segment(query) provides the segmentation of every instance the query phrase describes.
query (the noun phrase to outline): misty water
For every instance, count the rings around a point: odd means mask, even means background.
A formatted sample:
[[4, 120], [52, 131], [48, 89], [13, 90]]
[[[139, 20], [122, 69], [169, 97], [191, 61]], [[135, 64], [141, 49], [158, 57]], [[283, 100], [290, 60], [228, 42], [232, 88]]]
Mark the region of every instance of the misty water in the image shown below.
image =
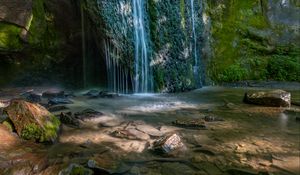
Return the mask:
[[[244, 93], [255, 88], [240, 88], [206, 87], [201, 89], [185, 93], [169, 94], [126, 94], [113, 98], [91, 98], [82, 95], [88, 91], [77, 91], [71, 99], [74, 103], [67, 105], [68, 110], [53, 112], [58, 115], [62, 112], [71, 111], [72, 113], [79, 112], [85, 109], [92, 109], [103, 113], [105, 115], [82, 122], [81, 128], [74, 128], [66, 125], [62, 125], [58, 140], [54, 145], [46, 146], [40, 146], [33, 150], [25, 144], [21, 149], [17, 145], [15, 149], [20, 151], [19, 156], [20, 160], [26, 161], [33, 159], [25, 155], [32, 154], [36, 157], [47, 156], [47, 172], [56, 173], [59, 168], [70, 163], [77, 163], [84, 164], [89, 161], [96, 161], [98, 166], [112, 173], [129, 174], [223, 174], [230, 174], [231, 171], [243, 173], [247, 172], [254, 173], [270, 171], [276, 174], [297, 174], [299, 162], [299, 124], [296, 120], [296, 113], [292, 112], [300, 108], [293, 106], [288, 110], [282, 108], [266, 107], [244, 104], [242, 101]], [[159, 135], [171, 133], [176, 133], [182, 138], [185, 148], [177, 153], [169, 155], [158, 153], [152, 150], [151, 146], [157, 137], [153, 132]], [[175, 120], [198, 120], [206, 116], [213, 116], [224, 121], [206, 122], [206, 129], [181, 128], [172, 124]], [[121, 129], [135, 129], [148, 133], [147, 137], [141, 135], [133, 139], [114, 135], [115, 132]], [[6, 90], [6, 95], [1, 96], [1, 100], [9, 99], [25, 89]], [[299, 90], [290, 90], [294, 99], [299, 100], [300, 96]], [[14, 151], [5, 153], [9, 157], [18, 154]], [[46, 90], [44, 88], [33, 88], [37, 92]], [[18, 166], [11, 169], [23, 168]]]

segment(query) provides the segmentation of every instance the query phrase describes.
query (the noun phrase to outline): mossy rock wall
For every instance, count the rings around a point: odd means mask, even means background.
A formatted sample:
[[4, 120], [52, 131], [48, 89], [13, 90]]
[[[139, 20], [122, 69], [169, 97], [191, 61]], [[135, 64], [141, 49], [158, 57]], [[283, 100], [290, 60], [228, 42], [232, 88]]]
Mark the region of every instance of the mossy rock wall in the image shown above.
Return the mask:
[[300, 11], [299, 0], [293, 0], [282, 1], [278, 0], [271, 0], [267, 1], [261, 0], [238, 1], [234, 0], [218, 0], [216, 1], [206, 0], [205, 9], [206, 25], [209, 29], [207, 36], [210, 37], [206, 48], [204, 48], [204, 52], [211, 52], [210, 56], [210, 61], [208, 67], [208, 76], [215, 82], [231, 82], [245, 80], [269, 80], [292, 81], [300, 81], [300, 36], [299, 32], [300, 28], [299, 21]]
[[[144, 2], [145, 14], [144, 22], [145, 26], [148, 51], [148, 54], [151, 59], [151, 68], [153, 71], [155, 91], [175, 92], [188, 90], [196, 87], [193, 71], [194, 60], [192, 42], [191, 3], [187, 0], [176, 1], [166, 0], [163, 1], [149, 0]], [[120, 63], [130, 67], [132, 77], [134, 73], [134, 31], [132, 5], [132, 0], [99, 0], [97, 1], [86, 1], [86, 9], [101, 33], [98, 40], [108, 40], [118, 51], [118, 58]], [[202, 5], [201, 1], [195, 1], [196, 23], [197, 41], [199, 57], [201, 57], [200, 51], [202, 34], [202, 22], [201, 9]], [[204, 75], [203, 70], [201, 70], [201, 75]]]
[[[43, 0], [29, 0], [27, 1], [15, 0], [4, 1], [0, 5], [1, 12], [0, 19], [0, 86], [9, 84], [20, 85], [40, 85], [44, 83], [56, 83], [68, 80], [65, 84], [69, 83], [80, 84], [81, 82], [73, 78], [75, 74], [80, 76], [81, 72], [75, 70], [83, 70], [79, 68], [78, 60], [81, 60], [81, 39], [80, 18], [80, 11], [78, 14], [78, 4], [70, 0], [51, 0], [47, 1]], [[66, 16], [61, 14], [63, 11], [69, 14]], [[1, 15], [7, 17], [1, 19]]]

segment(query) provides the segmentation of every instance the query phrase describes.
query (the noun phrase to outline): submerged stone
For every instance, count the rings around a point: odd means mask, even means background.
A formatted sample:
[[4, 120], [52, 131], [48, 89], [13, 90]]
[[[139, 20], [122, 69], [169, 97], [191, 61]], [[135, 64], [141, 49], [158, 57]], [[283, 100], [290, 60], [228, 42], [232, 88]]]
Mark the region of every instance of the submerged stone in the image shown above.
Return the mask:
[[288, 92], [281, 90], [273, 90], [275, 91], [263, 92], [264, 91], [259, 92], [249, 93], [245, 93], [244, 100], [242, 100], [246, 103], [251, 104], [261, 105], [263, 106], [278, 107], [290, 107], [291, 105], [291, 94]]
[[66, 98], [53, 98], [48, 101], [48, 105], [52, 106], [52, 105], [67, 104], [73, 104], [73, 103], [70, 99]]
[[173, 125], [180, 127], [191, 129], [206, 129], [206, 126], [204, 120], [200, 119], [191, 119], [183, 120], [179, 119], [177, 120], [172, 122]]
[[44, 142], [53, 141], [57, 138], [57, 132], [59, 128], [60, 123], [58, 119], [47, 110], [43, 107], [37, 104], [33, 104], [22, 100], [13, 100], [10, 105], [4, 109], [4, 111], [12, 122], [16, 131], [21, 138], [28, 140], [35, 140], [40, 142]]
[[71, 112], [67, 112], [67, 113], [62, 112], [60, 115], [60, 121], [64, 124], [69, 125], [67, 126], [79, 127], [80, 125], [80, 124], [79, 120], [74, 117]]
[[75, 118], [82, 120], [94, 118], [95, 118], [105, 115], [101, 112], [99, 112], [92, 109], [86, 109], [80, 112], [78, 112], [74, 114]]
[[154, 150], [160, 151], [167, 154], [174, 152], [172, 151], [180, 150], [184, 148], [184, 144], [181, 139], [177, 134], [171, 134], [173, 135], [164, 136], [154, 142], [153, 147]]
[[131, 129], [123, 130], [120, 129], [113, 132], [112, 131], [112, 136], [125, 139], [136, 140], [149, 140], [150, 138], [150, 136], [142, 132], [132, 128]]
[[65, 96], [64, 91], [60, 90], [49, 90], [45, 92], [43, 92], [42, 97], [47, 98], [64, 98]]
[[85, 96], [89, 96], [87, 97], [95, 98], [99, 96], [100, 91], [96, 90], [89, 90], [88, 92], [83, 95]]
[[95, 173], [90, 169], [84, 167], [84, 166], [77, 164], [73, 163], [68, 166], [68, 167], [64, 169], [59, 172], [59, 175], [92, 175]]

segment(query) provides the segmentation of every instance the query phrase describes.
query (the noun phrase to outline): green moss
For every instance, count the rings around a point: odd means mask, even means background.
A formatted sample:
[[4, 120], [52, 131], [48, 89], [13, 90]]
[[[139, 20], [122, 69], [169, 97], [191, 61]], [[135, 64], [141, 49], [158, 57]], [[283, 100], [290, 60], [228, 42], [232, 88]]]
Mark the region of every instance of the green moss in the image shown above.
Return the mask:
[[299, 81], [300, 83], [300, 58], [298, 57], [291, 57], [284, 55], [275, 55], [270, 58], [270, 59], [267, 66], [267, 76], [268, 78], [273, 80], [288, 81]]
[[38, 139], [42, 136], [42, 132], [41, 128], [34, 123], [31, 123], [24, 127], [24, 128], [21, 133], [21, 137], [24, 139], [29, 140], [40, 140]]
[[43, 133], [40, 139], [40, 142], [49, 141], [53, 141], [57, 136], [57, 132], [59, 128], [60, 124], [60, 122], [55, 116], [51, 116], [51, 117], [50, 121], [47, 122], [44, 128], [44, 129]]
[[237, 81], [249, 79], [260, 80], [273, 79], [291, 81], [299, 81], [298, 74], [300, 70], [298, 65], [300, 52], [298, 46], [287, 44], [284, 46], [279, 46], [275, 44], [273, 36], [279, 34], [285, 28], [272, 28], [270, 25], [266, 16], [267, 8], [267, 1], [259, 0], [242, 1], [228, 0], [230, 1], [219, 2], [209, 2], [207, 12], [212, 19], [212, 35], [214, 39], [213, 44], [213, 57], [209, 65], [208, 71], [210, 78], [217, 82], [228, 81]]
[[8, 119], [5, 120], [1, 123], [4, 125], [12, 132], [14, 131], [14, 127], [12, 122]]
[[246, 77], [247, 73], [247, 70], [239, 65], [235, 65], [237, 64], [233, 65], [232, 65], [227, 68], [220, 74], [219, 75], [218, 79], [223, 82], [233, 82], [242, 80]]
[[26, 126], [24, 128], [21, 133], [21, 137], [24, 139], [29, 140], [33, 140], [41, 142], [45, 142], [52, 141], [57, 138], [57, 132], [59, 128], [60, 122], [55, 116], [50, 116], [50, 120], [46, 122], [45, 126], [42, 128], [34, 123], [29, 124]]
[[0, 22], [0, 50], [11, 51], [17, 51], [21, 49], [22, 49], [23, 44], [22, 46], [21, 40], [19, 35], [20, 35], [22, 29], [14, 25], [6, 23]]

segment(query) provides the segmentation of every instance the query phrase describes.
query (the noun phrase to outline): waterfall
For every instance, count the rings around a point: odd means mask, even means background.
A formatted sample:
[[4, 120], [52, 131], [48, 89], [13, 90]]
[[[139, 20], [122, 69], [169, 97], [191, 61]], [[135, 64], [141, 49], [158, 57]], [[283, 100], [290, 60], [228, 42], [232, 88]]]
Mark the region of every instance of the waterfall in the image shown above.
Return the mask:
[[125, 67], [120, 64], [120, 55], [118, 49], [113, 46], [109, 41], [104, 41], [105, 56], [107, 73], [107, 82], [108, 86], [107, 87], [109, 91], [114, 91], [112, 92], [127, 94], [129, 91], [128, 83], [129, 75], [129, 70]]
[[196, 85], [196, 87], [200, 87], [202, 86], [201, 79], [199, 72], [200, 68], [200, 58], [198, 54], [197, 55], [198, 50], [197, 43], [196, 26], [195, 20], [196, 21], [195, 17], [195, 13], [194, 0], [190, 0], [191, 6], [191, 17], [192, 29], [193, 47], [192, 51], [193, 49], [194, 62], [194, 66], [193, 71], [194, 69], [194, 74]]
[[146, 93], [152, 91], [152, 77], [149, 63], [149, 59], [147, 51], [148, 52], [146, 40], [147, 42], [145, 31], [145, 24], [144, 19], [145, 21], [144, 12], [144, 0], [132, 0], [133, 6], [133, 17], [134, 27], [135, 43], [134, 41], [135, 47], [135, 66], [134, 89], [135, 93]]

